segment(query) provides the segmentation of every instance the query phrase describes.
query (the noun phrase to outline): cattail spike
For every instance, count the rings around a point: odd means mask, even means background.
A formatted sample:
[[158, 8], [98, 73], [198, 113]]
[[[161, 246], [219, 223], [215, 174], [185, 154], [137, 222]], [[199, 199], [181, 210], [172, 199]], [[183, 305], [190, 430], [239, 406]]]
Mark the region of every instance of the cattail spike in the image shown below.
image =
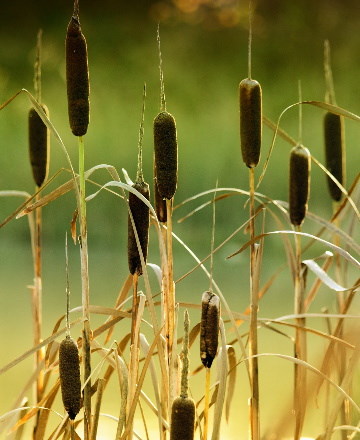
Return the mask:
[[177, 185], [178, 155], [176, 125], [175, 119], [170, 113], [163, 111], [157, 115], [154, 121], [154, 148], [155, 154], [156, 182], [160, 196], [164, 199], [172, 199], [176, 191]]
[[182, 364], [181, 387], [181, 392], [180, 396], [183, 398], [188, 398], [188, 385], [189, 363], [189, 330], [190, 324], [188, 311], [185, 309], [184, 318], [184, 336], [183, 340], [182, 359]]
[[218, 339], [220, 316], [220, 301], [217, 295], [209, 291], [205, 291], [202, 296], [202, 310], [200, 326], [200, 355], [202, 363], [206, 368], [210, 368], [217, 352], [218, 344]]
[[75, 419], [76, 416], [80, 410], [81, 402], [81, 390], [80, 369], [78, 347], [74, 340], [68, 335], [67, 335], [60, 345], [59, 350], [59, 369], [62, 398], [64, 406], [71, 420]]
[[255, 80], [247, 78], [240, 82], [239, 89], [240, 113], [240, 131], [242, 158], [247, 167], [251, 168], [256, 167], [260, 159], [260, 155], [262, 131], [262, 92], [260, 84]]
[[89, 83], [88, 60], [86, 39], [82, 33], [78, 13], [78, 2], [75, 0], [74, 5], [74, 14], [71, 18], [67, 29], [66, 40], [66, 76], [68, 103], [69, 122], [72, 131], [75, 136], [82, 136], [86, 134], [89, 122], [89, 94], [90, 90]]
[[[342, 116], [328, 112], [324, 116], [325, 155], [326, 169], [338, 180], [341, 185], [344, 185], [345, 177], [345, 166], [344, 125], [344, 121]], [[330, 195], [334, 201], [340, 201], [342, 197], [342, 191], [334, 181], [327, 175], [327, 182]]]
[[289, 211], [291, 223], [295, 226], [301, 226], [306, 214], [310, 188], [310, 172], [311, 156], [308, 149], [301, 145], [293, 147], [290, 154], [290, 166], [289, 189]]
[[[143, 268], [138, 245], [139, 243], [145, 264], [147, 259], [149, 228], [150, 222], [149, 211], [149, 207], [133, 193], [129, 191], [129, 204], [128, 227], [128, 262], [129, 270], [132, 275], [136, 274], [141, 275], [143, 272]], [[143, 95], [143, 100], [141, 120], [139, 132], [138, 155], [137, 175], [136, 180], [133, 186], [136, 190], [148, 200], [150, 199], [149, 185], [144, 181], [142, 167], [142, 145], [144, 133], [144, 118], [145, 110], [146, 88], [146, 84], [144, 84]], [[138, 238], [138, 242], [136, 238], [136, 234]]]

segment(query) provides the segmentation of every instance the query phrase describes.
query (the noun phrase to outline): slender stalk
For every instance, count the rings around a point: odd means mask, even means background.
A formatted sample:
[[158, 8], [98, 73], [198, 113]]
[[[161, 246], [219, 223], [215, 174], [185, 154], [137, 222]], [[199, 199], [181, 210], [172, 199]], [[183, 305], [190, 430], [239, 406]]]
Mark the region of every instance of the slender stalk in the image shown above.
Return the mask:
[[[294, 364], [294, 396], [295, 426], [295, 431], [294, 440], [300, 440], [305, 414], [306, 406], [305, 402], [306, 390], [306, 369], [298, 364]], [[297, 234], [295, 237], [296, 259], [295, 290], [294, 312], [296, 316], [304, 313], [304, 286], [301, 271], [301, 235]], [[306, 361], [307, 357], [306, 338], [306, 333], [302, 330], [305, 326], [305, 318], [296, 318], [295, 349], [294, 357], [301, 360]], [[301, 226], [296, 226], [296, 231], [301, 233]]]
[[208, 417], [209, 413], [210, 395], [210, 385], [211, 369], [209, 368], [205, 368], [206, 372], [205, 384], [204, 415], [203, 438], [205, 440], [207, 440], [208, 432]]
[[[34, 267], [34, 277], [33, 300], [34, 332], [34, 346], [38, 345], [41, 341], [42, 325], [42, 259], [41, 254], [42, 218], [42, 212], [40, 207], [35, 210], [35, 221], [34, 240], [35, 244]], [[43, 372], [41, 371], [38, 376], [36, 384], [36, 397], [38, 403], [41, 400], [43, 391]], [[36, 369], [43, 359], [43, 351], [39, 349], [36, 353]], [[40, 198], [39, 193], [36, 197], [36, 202]], [[37, 186], [35, 190], [39, 190]]]
[[[250, 405], [250, 424], [251, 440], [260, 440], [260, 426], [259, 403], [259, 391], [258, 368], [258, 360], [256, 356], [258, 353], [257, 321], [258, 303], [258, 294], [257, 283], [254, 278], [256, 261], [256, 254], [255, 243], [252, 243], [250, 247], [250, 318], [249, 341], [249, 365], [251, 392]], [[249, 168], [250, 209], [250, 238], [252, 242], [255, 236], [255, 225], [254, 221], [255, 209], [255, 199], [254, 194], [255, 190], [254, 179], [254, 168]]]
[[84, 145], [83, 136], [78, 136], [79, 156], [79, 191], [80, 195], [79, 199], [80, 223], [80, 247], [81, 269], [82, 295], [83, 319], [83, 355], [84, 381], [86, 384], [84, 388], [84, 410], [85, 414], [84, 423], [84, 436], [85, 440], [89, 440], [91, 429], [91, 382], [90, 378], [91, 374], [91, 362], [90, 339], [91, 335], [90, 324], [89, 301], [89, 284], [88, 261], [87, 227], [86, 212], [86, 201], [84, 169]]
[[170, 359], [173, 345], [174, 326], [175, 320], [175, 293], [173, 277], [173, 260], [172, 237], [172, 199], [170, 200], [166, 200], [167, 208], [167, 256], [168, 273], [167, 282], [166, 305], [166, 314], [167, 318], [166, 327], [167, 348], [168, 352], [168, 360]]

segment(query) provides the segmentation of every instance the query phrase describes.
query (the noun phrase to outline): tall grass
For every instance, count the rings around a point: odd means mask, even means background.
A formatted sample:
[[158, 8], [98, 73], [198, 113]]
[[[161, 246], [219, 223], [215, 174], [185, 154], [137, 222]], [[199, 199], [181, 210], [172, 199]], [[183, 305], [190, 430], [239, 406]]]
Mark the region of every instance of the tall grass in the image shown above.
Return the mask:
[[[320, 116], [325, 112], [360, 123], [360, 116], [329, 102], [310, 100], [296, 103], [286, 108], [275, 123], [265, 116], [256, 119], [256, 134], [263, 120], [271, 130], [272, 141], [264, 146], [261, 162], [258, 153], [249, 163], [249, 188], [240, 188], [235, 175], [232, 187], [217, 186], [201, 193], [195, 185], [187, 188], [187, 198], [180, 202], [176, 199], [177, 157], [175, 123], [166, 111], [161, 56], [161, 115], [165, 115], [171, 128], [161, 137], [155, 124], [155, 153], [163, 159], [156, 166], [156, 180], [161, 173], [171, 176], [171, 192], [158, 192], [166, 199], [167, 217], [159, 219], [147, 191], [143, 191], [142, 156], [152, 159], [153, 151], [143, 145], [150, 144], [143, 131], [144, 122], [154, 116], [144, 114], [140, 131], [138, 171], [135, 185], [125, 169], [107, 163], [105, 148], [103, 161], [86, 169], [83, 136], [87, 131], [88, 115], [82, 132], [74, 130], [79, 124], [71, 124], [71, 129], [79, 139], [79, 173], [74, 172], [70, 145], [64, 144], [63, 135], [69, 128], [55, 125], [42, 108], [39, 96], [33, 96], [25, 89], [15, 95], [7, 95], [1, 108], [0, 118], [7, 119], [7, 113], [15, 104], [24, 105], [26, 96], [59, 148], [65, 170], [56, 170], [31, 194], [4, 188], [0, 193], [1, 197], [21, 197], [26, 200], [1, 220], [2, 236], [11, 241], [8, 235], [18, 218], [28, 216], [31, 242], [36, 243], [36, 224], [33, 213], [56, 208], [61, 215], [64, 197], [72, 198], [76, 211], [68, 209], [62, 227], [69, 230], [80, 255], [80, 264], [73, 259], [68, 267], [57, 267], [58, 273], [81, 272], [82, 301], [72, 300], [73, 307], [65, 320], [65, 306], [58, 306], [54, 320], [43, 313], [44, 329], [24, 350], [16, 351], [10, 360], [0, 366], [0, 378], [26, 367], [23, 386], [5, 399], [7, 407], [0, 417], [1, 435], [16, 438], [55, 439], [148, 438], [173, 439], [210, 438], [243, 437], [248, 429], [252, 439], [283, 439], [303, 436], [320, 439], [355, 438], [359, 431], [360, 410], [356, 385], [359, 353], [356, 298], [359, 288], [359, 174], [343, 186], [319, 160], [313, 148], [294, 147], [293, 134], [282, 127], [284, 119], [294, 117], [293, 108], [307, 106]], [[103, 221], [113, 222], [131, 235], [131, 257], [128, 275], [126, 258], [112, 259], [108, 277], [114, 277], [119, 285], [118, 291], [113, 290], [110, 304], [103, 298], [105, 278], [89, 291], [89, 279], [96, 267], [87, 267], [96, 250], [91, 248], [91, 232], [102, 224], [88, 222], [88, 212], [101, 206], [103, 197], [111, 198], [114, 209]], [[268, 195], [265, 183], [280, 141], [280, 137], [300, 162], [290, 165], [292, 175], [306, 178], [292, 184], [289, 201]], [[199, 214], [214, 205], [227, 224], [213, 237], [210, 253], [204, 243], [195, 251], [196, 238], [193, 227]], [[329, 215], [313, 213], [312, 196], [327, 197], [326, 175], [342, 194]], [[322, 178], [312, 177], [311, 198], [303, 197], [310, 161]], [[179, 175], [186, 181], [187, 163], [181, 160], [181, 142], [179, 142]], [[284, 305], [291, 298], [291, 279], [295, 284], [295, 313]], [[287, 170], [276, 180], [280, 191], [288, 185]], [[31, 394], [31, 387], [41, 378], [41, 393]], [[210, 280], [210, 288], [201, 301], [204, 279]], [[79, 384], [78, 346], [84, 380]], [[198, 181], [208, 172], [199, 161]], [[26, 360], [44, 351], [32, 367]], [[179, 71], [170, 81], [182, 83], [180, 65]], [[72, 21], [78, 23], [78, 5], [76, 1]], [[184, 329], [182, 324], [183, 309], [190, 310], [191, 324], [186, 310]], [[4, 312], [17, 317], [16, 311], [7, 306]], [[270, 316], [262, 312], [275, 301]], [[202, 223], [205, 238], [212, 227]], [[239, 174], [244, 173], [238, 148]], [[255, 165], [260, 168], [261, 178], [256, 180]], [[8, 335], [3, 348], [12, 341], [15, 335]], [[76, 64], [71, 63], [72, 74], [77, 78]], [[207, 155], [219, 146], [207, 145]], [[92, 125], [108, 123], [92, 118]], [[105, 434], [107, 423], [113, 426], [111, 433]], [[147, 226], [150, 213], [149, 250]], [[70, 354], [68, 359], [63, 352], [68, 345]], [[118, 206], [125, 207], [119, 220]], [[252, 131], [253, 117], [246, 121]], [[181, 138], [182, 125], [178, 122], [177, 129]], [[7, 182], [10, 188], [17, 187], [15, 182]], [[303, 356], [306, 339], [308, 354]], [[276, 414], [270, 413], [276, 401]], [[201, 137], [193, 148], [200, 148]], [[89, 142], [87, 148], [99, 148]], [[63, 290], [69, 292], [69, 280]], [[170, 166], [165, 162], [170, 154]], [[244, 257], [249, 248], [250, 258]], [[57, 108], [50, 108], [52, 116]], [[219, 275], [226, 272], [226, 280]], [[35, 305], [37, 313], [42, 305]], [[210, 378], [210, 365], [214, 373]]]

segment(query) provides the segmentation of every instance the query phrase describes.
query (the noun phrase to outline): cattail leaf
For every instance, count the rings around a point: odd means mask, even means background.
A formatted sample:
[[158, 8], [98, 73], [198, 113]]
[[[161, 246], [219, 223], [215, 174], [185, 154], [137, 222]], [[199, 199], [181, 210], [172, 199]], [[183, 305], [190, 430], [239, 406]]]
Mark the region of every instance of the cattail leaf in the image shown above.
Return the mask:
[[157, 265], [152, 263], [147, 263], [147, 267], [148, 266], [152, 269], [155, 274], [160, 288], [161, 288], [162, 280], [162, 272], [161, 268]]
[[337, 292], [344, 292], [349, 290], [353, 290], [353, 288], [347, 288], [340, 285], [329, 276], [314, 260], [310, 259], [306, 260], [303, 260], [302, 263], [308, 267], [324, 284], [332, 290], [336, 291]]
[[[163, 424], [162, 423], [162, 416], [161, 418], [162, 411], [160, 399], [159, 387], [160, 385], [157, 376], [153, 360], [151, 358], [149, 366], [153, 386], [157, 410], [158, 414], [159, 430], [159, 437], [161, 432]], [[145, 358], [149, 351], [150, 346], [144, 334], [140, 333], [140, 342]]]
[[218, 377], [219, 385], [218, 394], [215, 405], [214, 411], [214, 415], [213, 428], [211, 440], [220, 440], [220, 430], [222, 415], [225, 399], [227, 377], [228, 375], [227, 355], [226, 344], [226, 337], [224, 324], [221, 318], [220, 320], [221, 347], [219, 355], [218, 364]]
[[227, 395], [225, 409], [226, 421], [229, 422], [230, 410], [235, 390], [236, 383], [237, 369], [237, 365], [236, 352], [232, 346], [227, 346], [228, 367], [229, 373], [228, 371], [228, 376]]
[[353, 265], [358, 268], [360, 268], [360, 262], [351, 255], [346, 251], [340, 247], [335, 245], [332, 243], [311, 234], [300, 232], [293, 231], [287, 230], [289, 231], [273, 231], [256, 236], [254, 239], [249, 241], [236, 252], [227, 257], [227, 260], [237, 255], [242, 252], [253, 243], [254, 243], [264, 237], [279, 234], [294, 234], [292, 235], [298, 234], [303, 236], [314, 240], [329, 247], [333, 251], [339, 254]]
[[357, 115], [343, 108], [327, 103], [319, 101], [301, 101], [303, 102], [297, 104], [306, 104], [314, 106], [322, 109], [327, 110], [327, 111], [340, 116], [344, 116], [344, 117], [355, 121], [360, 122], [360, 116]]
[[141, 373], [137, 382], [137, 386], [130, 409], [129, 410], [127, 422], [127, 426], [120, 440], [125, 440], [127, 436], [132, 425], [132, 423], [141, 390], [145, 377], [154, 349], [157, 344], [162, 332], [162, 328], [161, 327], [155, 335], [154, 339], [150, 347], [147, 355], [145, 359], [143, 367]]

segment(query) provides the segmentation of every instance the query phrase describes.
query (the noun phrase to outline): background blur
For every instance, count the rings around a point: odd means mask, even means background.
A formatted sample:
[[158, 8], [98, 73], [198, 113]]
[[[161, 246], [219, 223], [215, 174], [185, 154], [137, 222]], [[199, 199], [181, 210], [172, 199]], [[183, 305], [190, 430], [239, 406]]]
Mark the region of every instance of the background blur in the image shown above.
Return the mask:
[[[86, 169], [103, 162], [115, 166], [120, 174], [123, 167], [135, 179], [139, 124], [141, 116], [143, 82], [147, 82], [147, 91], [143, 153], [145, 179], [152, 183], [152, 121], [159, 110], [160, 93], [156, 28], [159, 21], [167, 107], [177, 120], [179, 151], [179, 181], [174, 204], [214, 186], [248, 189], [248, 171], [241, 161], [238, 120], [238, 84], [247, 74], [248, 2], [231, 0], [137, 0], [132, 2], [109, 0], [81, 0], [80, 19], [88, 45], [91, 88], [91, 122], [85, 139]], [[257, 0], [253, 26], [252, 74], [263, 85], [263, 114], [275, 121], [286, 106], [298, 101], [298, 80], [302, 81], [303, 100], [324, 100], [323, 41], [329, 38], [337, 104], [360, 115], [359, 49], [360, 2], [347, 0]], [[65, 77], [64, 42], [66, 28], [72, 12], [72, 0], [35, 0], [31, 2], [14, 0], [0, 4], [0, 102], [4, 102], [22, 87], [33, 92], [33, 68], [37, 30], [43, 28], [42, 79], [42, 97], [49, 109], [51, 119], [63, 140], [77, 170], [77, 142], [68, 127]], [[13, 221], [0, 230], [0, 334], [8, 350], [0, 355], [1, 367], [31, 346], [31, 327], [30, 304], [27, 287], [32, 281], [31, 252], [26, 218]], [[92, 303], [111, 306], [127, 273], [126, 239], [127, 229], [126, 205], [118, 198], [104, 192], [88, 204], [88, 222], [90, 250], [90, 272]], [[44, 208], [44, 334], [48, 335], [57, 317], [65, 311], [64, 241], [75, 207], [74, 194], [68, 194]], [[34, 191], [27, 149], [27, 114], [30, 104], [24, 94], [0, 112], [0, 190]], [[236, 310], [242, 311], [248, 303], [247, 282], [247, 255], [225, 262], [225, 258], [246, 242], [248, 236], [242, 235], [225, 247], [215, 258], [214, 275]], [[210, 251], [212, 209], [207, 208], [183, 223], [174, 225], [174, 230], [202, 259]], [[278, 138], [267, 175], [258, 191], [272, 198], [287, 200], [288, 144]], [[244, 197], [232, 197], [217, 204], [216, 244], [220, 242], [247, 218]], [[323, 162], [322, 111], [316, 108], [303, 107], [303, 142], [317, 159]], [[332, 214], [324, 174], [313, 165], [310, 210], [326, 219]], [[351, 183], [359, 169], [358, 141], [360, 125], [346, 120], [347, 182]], [[280, 278], [271, 300], [263, 299], [262, 316], [275, 316], [292, 311], [291, 293], [284, 301], [283, 283], [289, 283], [289, 273]], [[178, 284], [178, 300], [197, 302], [202, 291], [208, 288], [208, 281], [200, 271]], [[267, 279], [285, 259], [280, 240], [270, 239], [264, 258], [271, 257], [271, 264], [264, 264], [263, 279]], [[78, 249], [71, 244], [69, 251], [73, 306], [80, 305]], [[175, 274], [177, 279], [194, 265], [193, 261], [180, 246], [175, 245]], [[52, 137], [50, 176], [67, 166], [63, 152]], [[31, 359], [0, 378], [5, 390], [15, 386], [20, 373], [27, 374], [31, 365]], [[298, 137], [298, 111], [295, 107], [284, 116], [282, 126], [293, 138]], [[18, 198], [0, 198], [0, 221], [10, 214], [22, 201]], [[265, 126], [262, 159], [256, 172], [259, 176], [272, 140], [272, 132]], [[212, 196], [208, 196], [174, 211], [174, 222]], [[158, 263], [156, 238], [153, 230], [150, 239], [150, 260]], [[110, 179], [103, 170], [92, 176], [97, 182], [104, 183]], [[53, 189], [70, 177], [65, 170], [51, 185]], [[0, 399], [0, 414], [8, 409], [13, 399]], [[9, 345], [7, 338], [14, 333], [22, 337]], [[303, 230], [312, 231], [318, 229], [307, 221]], [[95, 186], [88, 184], [88, 193], [95, 191]], [[264, 420], [270, 420], [271, 414], [264, 413]], [[240, 271], [238, 265], [241, 258], [244, 264]], [[335, 298], [326, 299], [331, 305]]]

